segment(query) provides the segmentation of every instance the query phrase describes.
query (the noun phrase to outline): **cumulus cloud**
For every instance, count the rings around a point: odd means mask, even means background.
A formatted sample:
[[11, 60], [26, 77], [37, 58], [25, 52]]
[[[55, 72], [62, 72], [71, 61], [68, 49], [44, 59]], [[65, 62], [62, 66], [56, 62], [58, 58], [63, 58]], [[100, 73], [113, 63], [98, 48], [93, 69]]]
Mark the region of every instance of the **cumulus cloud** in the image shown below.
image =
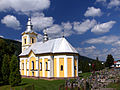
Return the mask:
[[51, 26], [52, 27], [47, 28], [47, 32], [50, 38], [51, 40], [51, 38], [62, 37], [62, 27], [59, 25], [55, 24]]
[[14, 16], [12, 15], [8, 15], [4, 17], [1, 21], [1, 23], [5, 24], [6, 26], [14, 29], [17, 30], [22, 29], [20, 28], [20, 24], [19, 20], [16, 20], [18, 19]]
[[64, 31], [64, 36], [68, 37], [69, 36], [75, 32], [72, 30], [72, 24], [69, 22], [64, 23], [66, 22], [62, 22], [62, 26]]
[[104, 48], [104, 47], [100, 49], [98, 47], [92, 46], [88, 46], [90, 47], [86, 47], [80, 48], [81, 47], [76, 48], [80, 55], [86, 56], [91, 58], [96, 59], [96, 57], [99, 57], [99, 60], [104, 60], [105, 62], [106, 59], [108, 54], [112, 54], [115, 60], [118, 60], [119, 59], [120, 51], [120, 46], [116, 47], [112, 47], [109, 49]]
[[50, 0], [0, 0], [0, 11], [4, 11], [12, 9], [16, 11], [17, 12], [23, 12], [23, 13], [27, 12], [31, 12], [32, 10], [32, 12], [46, 9], [47, 8], [50, 6]]
[[32, 19], [32, 23], [34, 27], [33, 28], [37, 31], [43, 30], [45, 28], [52, 26], [54, 21], [53, 18], [54, 17], [45, 17], [43, 13], [38, 14], [40, 13], [36, 13], [32, 16], [31, 21]]
[[4, 38], [4, 36], [0, 35], [1, 38]]
[[85, 41], [84, 43], [93, 44], [112, 44], [116, 42], [120, 39], [120, 37], [116, 36], [111, 36], [113, 35], [109, 36], [104, 36], [97, 38], [93, 38]]
[[111, 0], [108, 5], [108, 8], [120, 6], [120, 0]]
[[105, 23], [95, 25], [91, 30], [91, 32], [93, 32], [97, 34], [100, 34], [105, 33], [110, 31], [110, 30], [116, 22], [114, 21], [110, 21]]
[[75, 22], [73, 23], [74, 25], [73, 29], [77, 31], [79, 33], [77, 34], [82, 34], [89, 30], [96, 24], [96, 20], [92, 19], [94, 20], [90, 20], [89, 19], [85, 20], [85, 21], [81, 23], [79, 22]]
[[90, 16], [94, 17], [97, 16], [101, 16], [102, 14], [102, 13], [100, 8], [88, 7], [87, 11], [85, 12], [84, 16], [89, 17]]
[[43, 39], [43, 35], [42, 34], [38, 34], [37, 37], [38, 42], [42, 41]]
[[96, 0], [96, 2], [106, 2], [106, 0]]
[[15, 39], [16, 41], [21, 42], [23, 41], [20, 39]]

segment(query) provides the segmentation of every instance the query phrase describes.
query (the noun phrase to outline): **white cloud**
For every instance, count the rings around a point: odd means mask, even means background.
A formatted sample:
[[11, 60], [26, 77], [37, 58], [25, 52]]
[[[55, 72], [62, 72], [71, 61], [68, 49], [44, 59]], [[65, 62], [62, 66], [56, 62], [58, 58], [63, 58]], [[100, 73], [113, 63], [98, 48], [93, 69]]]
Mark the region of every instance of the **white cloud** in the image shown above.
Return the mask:
[[120, 0], [111, 0], [108, 5], [108, 8], [120, 6]]
[[33, 15], [31, 19], [32, 19], [33, 28], [37, 31], [39, 31], [45, 28], [52, 26], [54, 21], [53, 18], [54, 17], [45, 17], [43, 13], [38, 14], [40, 13], [36, 13], [36, 15]]
[[4, 38], [4, 36], [0, 35], [1, 38]]
[[69, 22], [64, 23], [66, 22], [62, 22], [62, 26], [64, 31], [64, 36], [68, 37], [69, 36], [73, 34], [74, 33], [72, 29], [72, 24]]
[[54, 24], [54, 25], [48, 28], [47, 27], [47, 32], [50, 38], [51, 40], [51, 38], [62, 37], [62, 27], [60, 25]]
[[105, 23], [95, 25], [91, 30], [91, 32], [93, 32], [97, 34], [100, 34], [105, 33], [110, 31], [110, 30], [116, 22], [114, 21], [110, 21]]
[[89, 46], [91, 47], [86, 47], [85, 50], [93, 50], [97, 48], [94, 46]]
[[23, 41], [20, 39], [15, 39], [16, 41], [21, 42]]
[[96, 0], [96, 2], [106, 2], [106, 0]]
[[16, 11], [17, 12], [23, 12], [23, 13], [32, 11], [32, 12], [46, 9], [47, 8], [50, 6], [50, 0], [0, 0], [0, 11], [4, 11], [12, 9]]
[[85, 12], [84, 16], [89, 17], [90, 16], [94, 17], [97, 16], [101, 16], [102, 14], [102, 13], [100, 8], [88, 7], [87, 11]]
[[39, 34], [38, 34], [37, 38], [38, 42], [42, 41], [43, 39], [43, 35]]
[[19, 20], [16, 20], [18, 19], [14, 16], [12, 15], [8, 15], [4, 17], [1, 21], [1, 23], [5, 24], [7, 27], [10, 27], [14, 29], [19, 30], [20, 28], [20, 24]]
[[86, 41], [85, 42], [85, 43], [94, 44], [103, 44], [101, 43], [106, 44], [112, 44], [116, 42], [120, 39], [120, 37], [116, 36], [111, 36], [113, 35], [109, 36], [104, 36], [97, 38], [93, 38]]
[[76, 22], [72, 23], [74, 24], [74, 28], [73, 26], [74, 30], [75, 30], [79, 33], [77, 34], [82, 34], [91, 29], [96, 23], [96, 21], [94, 19], [90, 21], [88, 18], [86, 21], [85, 19], [85, 21], [81, 23], [80, 22]]

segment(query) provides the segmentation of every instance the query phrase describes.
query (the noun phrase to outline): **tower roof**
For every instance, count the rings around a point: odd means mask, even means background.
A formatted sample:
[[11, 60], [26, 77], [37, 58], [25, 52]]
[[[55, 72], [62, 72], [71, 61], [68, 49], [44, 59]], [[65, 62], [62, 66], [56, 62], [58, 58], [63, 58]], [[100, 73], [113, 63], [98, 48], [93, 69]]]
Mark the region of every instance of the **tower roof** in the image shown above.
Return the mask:
[[74, 49], [76, 48], [72, 47], [72, 45], [64, 38], [56, 38], [58, 39], [47, 40], [49, 41], [42, 43], [44, 42], [37, 42], [31, 45], [31, 47], [30, 47], [24, 51], [24, 52], [20, 54], [20, 56], [24, 56], [29, 54], [31, 50], [36, 54], [40, 54], [51, 53], [55, 54], [56, 53], [73, 53], [78, 54], [78, 52]]
[[33, 30], [33, 26], [31, 20], [31, 18], [28, 18], [28, 21], [26, 27], [26, 31], [22, 33], [22, 35], [26, 33], [34, 33], [36, 35], [38, 34], [34, 31]]

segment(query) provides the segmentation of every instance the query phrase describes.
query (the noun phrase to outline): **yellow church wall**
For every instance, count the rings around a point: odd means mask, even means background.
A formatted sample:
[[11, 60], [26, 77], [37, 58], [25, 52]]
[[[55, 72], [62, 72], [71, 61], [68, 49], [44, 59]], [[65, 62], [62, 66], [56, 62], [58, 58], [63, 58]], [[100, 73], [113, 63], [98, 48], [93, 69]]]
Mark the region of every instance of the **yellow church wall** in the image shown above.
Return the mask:
[[[34, 72], [34, 77], [35, 75], [35, 71], [34, 71], [36, 68], [36, 61], [35, 57], [31, 57], [29, 63], [29, 76], [32, 76], [32, 72]], [[34, 70], [32, 70], [32, 60], [34, 63]]]
[[27, 58], [26, 60], [26, 76], [27, 74]]
[[76, 68], [75, 72], [75, 76], [77, 76], [77, 60], [75, 59], [74, 63]]
[[40, 63], [42, 63], [42, 59], [39, 59], [39, 76], [42, 77], [43, 75], [43, 68], [42, 66], [42, 70], [40, 70]]
[[21, 75], [24, 75], [24, 68], [23, 63], [24, 65], [24, 60], [22, 60], [21, 63]]
[[68, 77], [72, 77], [72, 58], [67, 58], [67, 75]]
[[[64, 77], [64, 58], [59, 58], [59, 77]], [[61, 70], [61, 65], [63, 65], [63, 70]]]
[[[47, 73], [49, 72], [46, 70], [46, 61], [48, 65], [48, 58], [45, 58], [44, 61], [44, 65], [45, 73], [45, 77], [49, 76], [48, 75]], [[48, 68], [48, 67], [47, 66], [47, 68]]]
[[57, 77], [57, 60], [58, 59], [54, 58], [54, 77]]

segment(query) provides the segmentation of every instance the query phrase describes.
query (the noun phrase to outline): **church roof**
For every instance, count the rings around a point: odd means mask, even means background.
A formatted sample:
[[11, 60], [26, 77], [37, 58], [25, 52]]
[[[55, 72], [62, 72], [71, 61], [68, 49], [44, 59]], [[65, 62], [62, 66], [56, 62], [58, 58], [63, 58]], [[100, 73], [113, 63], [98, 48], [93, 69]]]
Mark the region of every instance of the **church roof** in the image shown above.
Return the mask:
[[74, 47], [72, 47], [72, 45], [64, 38], [59, 38], [55, 39], [52, 39], [45, 42], [37, 42], [33, 44], [27, 49], [22, 53], [18, 56], [24, 56], [29, 54], [31, 50], [36, 54], [40, 54], [51, 53], [77, 53], [75, 54], [79, 53], [76, 51]]

